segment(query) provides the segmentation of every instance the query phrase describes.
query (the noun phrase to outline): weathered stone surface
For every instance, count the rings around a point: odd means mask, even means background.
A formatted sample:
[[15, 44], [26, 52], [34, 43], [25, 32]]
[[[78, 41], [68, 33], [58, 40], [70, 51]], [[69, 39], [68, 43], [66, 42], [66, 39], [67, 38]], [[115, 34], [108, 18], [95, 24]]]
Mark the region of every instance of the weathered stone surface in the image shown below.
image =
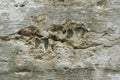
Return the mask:
[[120, 78], [120, 55], [119, 57], [120, 51], [120, 30], [119, 25], [120, 15], [119, 17], [120, 9], [119, 0], [1, 0], [0, 3], [0, 79], [3, 80], [119, 80]]

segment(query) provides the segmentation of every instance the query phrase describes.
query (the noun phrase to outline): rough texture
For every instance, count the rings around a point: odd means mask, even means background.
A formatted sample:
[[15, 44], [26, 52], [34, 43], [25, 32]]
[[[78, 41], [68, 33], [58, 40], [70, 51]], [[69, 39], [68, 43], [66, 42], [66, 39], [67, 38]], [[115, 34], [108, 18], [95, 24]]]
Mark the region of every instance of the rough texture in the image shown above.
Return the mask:
[[120, 40], [120, 22], [119, 24], [120, 17], [119, 12], [120, 14], [120, 9], [119, 0], [0, 0], [0, 80], [120, 80]]

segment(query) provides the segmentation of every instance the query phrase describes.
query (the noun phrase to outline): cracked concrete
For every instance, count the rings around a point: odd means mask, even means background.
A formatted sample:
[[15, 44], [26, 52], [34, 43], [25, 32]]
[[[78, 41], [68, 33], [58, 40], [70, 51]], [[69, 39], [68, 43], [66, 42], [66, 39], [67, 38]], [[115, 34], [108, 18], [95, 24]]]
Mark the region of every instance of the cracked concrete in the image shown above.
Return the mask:
[[119, 57], [120, 50], [120, 38], [119, 17], [120, 19], [119, 13], [120, 11], [119, 0], [90, 0], [92, 1], [84, 0], [4, 0], [0, 0], [0, 7], [0, 79], [3, 80], [120, 80], [120, 55]]

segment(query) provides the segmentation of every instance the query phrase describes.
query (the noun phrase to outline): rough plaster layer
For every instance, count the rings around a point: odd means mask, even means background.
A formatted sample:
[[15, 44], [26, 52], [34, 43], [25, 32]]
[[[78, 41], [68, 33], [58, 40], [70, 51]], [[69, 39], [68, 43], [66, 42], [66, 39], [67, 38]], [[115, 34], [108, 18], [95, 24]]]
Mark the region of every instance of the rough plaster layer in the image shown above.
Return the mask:
[[120, 51], [120, 29], [119, 25], [120, 25], [119, 21], [120, 17], [119, 12], [120, 14], [120, 9], [119, 0], [0, 0], [0, 80], [120, 80], [120, 55], [119, 57]]

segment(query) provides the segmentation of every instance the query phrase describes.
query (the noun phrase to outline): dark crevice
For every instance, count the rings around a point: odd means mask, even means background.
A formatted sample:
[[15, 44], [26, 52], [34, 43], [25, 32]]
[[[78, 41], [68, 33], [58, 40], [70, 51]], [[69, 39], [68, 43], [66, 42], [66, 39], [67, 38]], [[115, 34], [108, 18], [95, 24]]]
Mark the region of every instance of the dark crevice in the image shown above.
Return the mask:
[[94, 47], [102, 45], [103, 44], [98, 44], [95, 43], [91, 44], [84, 46], [81, 45], [77, 47], [78, 46], [73, 46], [73, 49], [88, 49], [86, 48]]
[[57, 0], [60, 2], [64, 2], [66, 0]]
[[35, 59], [39, 59], [42, 60], [44, 55], [46, 54], [42, 54], [37, 56], [36, 55]]
[[24, 7], [26, 5], [22, 4], [21, 3], [20, 7]]
[[102, 6], [106, 4], [106, 0], [101, 0], [97, 2], [97, 6]]
[[25, 4], [22, 4], [18, 5], [20, 4], [15, 4], [14, 7], [25, 7]]
[[9, 36], [0, 36], [1, 41], [2, 40], [9, 41], [10, 40]]
[[31, 26], [24, 28], [18, 31], [17, 34], [24, 36], [36, 36], [37, 33], [39, 33], [39, 29], [36, 27], [32, 25]]
[[68, 29], [67, 32], [67, 38], [71, 38], [74, 34], [72, 29]]
[[47, 50], [49, 45], [49, 41], [48, 38], [45, 38], [44, 40], [44, 44], [45, 50]]
[[16, 72], [31, 72], [31, 70], [27, 68], [20, 68], [16, 70], [14, 71]]
[[35, 48], [38, 48], [41, 42], [40, 39], [36, 38], [35, 39]]
[[4, 60], [0, 60], [0, 62], [8, 62], [10, 61]]
[[15, 3], [14, 7], [18, 7], [17, 3], [16, 5]]
[[62, 31], [63, 30], [63, 26], [61, 25], [52, 25], [52, 27], [50, 28], [52, 32], [57, 31]]
[[23, 36], [29, 37], [30, 38], [26, 41], [28, 41], [34, 38], [35, 36], [40, 38], [44, 36], [40, 35], [39, 30], [38, 28], [32, 25], [30, 26], [29, 26], [20, 30], [19, 31], [15, 33], [9, 34], [6, 36], [0, 36], [0, 39], [3, 40], [7, 41], [15, 39], [13, 40], [20, 40], [18, 39], [23, 38]]
[[64, 34], [68, 31], [64, 30], [63, 33]]
[[51, 35], [50, 38], [51, 39], [55, 41], [66, 42], [68, 40], [64, 39], [59, 39], [59, 37], [55, 35]]
[[64, 71], [67, 71], [71, 69], [68, 67], [64, 67]]

